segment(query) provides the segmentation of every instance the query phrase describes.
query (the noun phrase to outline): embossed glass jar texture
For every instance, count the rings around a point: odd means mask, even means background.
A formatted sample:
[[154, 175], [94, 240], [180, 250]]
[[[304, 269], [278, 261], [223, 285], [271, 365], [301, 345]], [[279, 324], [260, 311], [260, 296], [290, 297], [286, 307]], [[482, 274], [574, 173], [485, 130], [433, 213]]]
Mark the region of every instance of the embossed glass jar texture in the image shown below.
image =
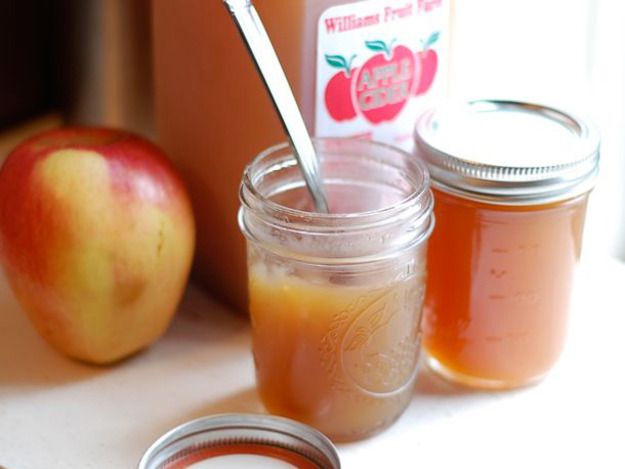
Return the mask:
[[247, 240], [250, 311], [253, 334], [253, 349], [258, 387], [263, 403], [270, 412], [299, 420], [316, 427], [336, 441], [354, 440], [371, 434], [389, 425], [403, 412], [411, 397], [416, 374], [421, 332], [421, 312], [425, 287], [425, 247], [433, 227], [432, 201], [427, 170], [416, 158], [396, 148], [364, 140], [320, 139], [315, 141], [330, 207], [330, 214], [315, 213], [291, 150], [286, 144], [271, 148], [259, 155], [246, 169], [241, 187], [240, 226]]

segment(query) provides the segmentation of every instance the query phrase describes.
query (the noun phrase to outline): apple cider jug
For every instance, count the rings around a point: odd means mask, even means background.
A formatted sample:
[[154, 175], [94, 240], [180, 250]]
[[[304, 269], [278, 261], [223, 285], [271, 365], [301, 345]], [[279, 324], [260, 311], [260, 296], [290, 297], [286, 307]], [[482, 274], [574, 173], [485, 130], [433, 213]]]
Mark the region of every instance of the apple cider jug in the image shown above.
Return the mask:
[[[243, 170], [252, 155], [285, 139], [276, 114], [232, 21], [220, 0], [152, 0], [153, 23], [156, 125], [159, 142], [181, 172], [190, 190], [197, 223], [196, 274], [215, 295], [241, 310], [247, 307], [245, 245], [237, 227], [238, 187]], [[444, 94], [447, 88], [449, 0], [288, 0], [255, 0], [255, 4], [272, 40], [311, 133], [323, 137], [359, 137], [390, 143], [410, 150], [413, 145], [412, 132], [418, 114]]]

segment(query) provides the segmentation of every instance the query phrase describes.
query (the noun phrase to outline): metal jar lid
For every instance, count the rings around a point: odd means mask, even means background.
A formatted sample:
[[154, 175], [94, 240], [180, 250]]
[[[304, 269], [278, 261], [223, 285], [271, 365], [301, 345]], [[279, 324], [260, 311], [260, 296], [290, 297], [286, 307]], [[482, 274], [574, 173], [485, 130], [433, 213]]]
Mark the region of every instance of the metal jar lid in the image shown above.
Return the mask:
[[599, 152], [599, 138], [597, 132], [582, 119], [553, 108], [521, 102], [494, 100], [477, 100], [464, 103], [446, 105], [425, 112], [416, 125], [416, 154], [425, 161], [432, 176], [432, 185], [436, 188], [465, 198], [497, 204], [514, 205], [529, 205], [548, 203], [575, 197], [592, 189], [598, 172]]
[[257, 414], [221, 414], [191, 421], [178, 426], [165, 434], [149, 447], [139, 462], [138, 469], [181, 469], [189, 467], [203, 467], [202, 462], [216, 462], [209, 467], [259, 467], [255, 461], [236, 461], [223, 459], [224, 465], [220, 466], [218, 462], [225, 456], [260, 458], [265, 462], [270, 462], [261, 467], [292, 467], [304, 469], [340, 469], [339, 457], [335, 447], [327, 437], [313, 428], [286, 418]]

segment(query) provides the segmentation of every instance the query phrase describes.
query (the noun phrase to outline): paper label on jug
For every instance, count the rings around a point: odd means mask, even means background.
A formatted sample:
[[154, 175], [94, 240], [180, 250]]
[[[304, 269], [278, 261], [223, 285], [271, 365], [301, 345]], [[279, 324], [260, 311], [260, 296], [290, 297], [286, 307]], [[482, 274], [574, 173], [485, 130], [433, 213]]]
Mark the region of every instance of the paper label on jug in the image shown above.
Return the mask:
[[321, 16], [318, 25], [315, 131], [316, 136], [344, 136], [368, 138], [396, 145], [408, 150], [412, 149], [414, 126], [419, 113], [433, 105], [446, 91], [448, 36], [449, 0], [366, 0], [328, 8]]

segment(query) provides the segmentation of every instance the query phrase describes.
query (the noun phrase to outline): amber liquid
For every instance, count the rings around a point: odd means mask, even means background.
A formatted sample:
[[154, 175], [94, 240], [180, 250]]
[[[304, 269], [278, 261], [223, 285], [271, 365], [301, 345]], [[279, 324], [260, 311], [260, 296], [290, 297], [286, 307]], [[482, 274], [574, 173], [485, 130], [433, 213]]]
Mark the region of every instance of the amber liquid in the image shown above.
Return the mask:
[[334, 440], [341, 441], [358, 439], [386, 427], [400, 415], [410, 400], [416, 371], [419, 345], [421, 308], [424, 286], [422, 272], [399, 281], [381, 282], [376, 286], [352, 285], [336, 278], [326, 277], [303, 279], [279, 269], [272, 269], [257, 263], [250, 268], [250, 308], [253, 330], [253, 346], [259, 391], [264, 404], [270, 412], [299, 420], [316, 427]]
[[474, 386], [502, 388], [528, 384], [543, 377], [557, 360], [564, 345], [574, 267], [579, 256], [586, 203], [586, 196], [567, 202], [549, 205], [526, 207], [495, 206], [464, 200], [435, 190], [436, 227], [429, 243], [428, 256], [428, 284], [425, 303], [424, 346], [433, 368], [449, 378]]

